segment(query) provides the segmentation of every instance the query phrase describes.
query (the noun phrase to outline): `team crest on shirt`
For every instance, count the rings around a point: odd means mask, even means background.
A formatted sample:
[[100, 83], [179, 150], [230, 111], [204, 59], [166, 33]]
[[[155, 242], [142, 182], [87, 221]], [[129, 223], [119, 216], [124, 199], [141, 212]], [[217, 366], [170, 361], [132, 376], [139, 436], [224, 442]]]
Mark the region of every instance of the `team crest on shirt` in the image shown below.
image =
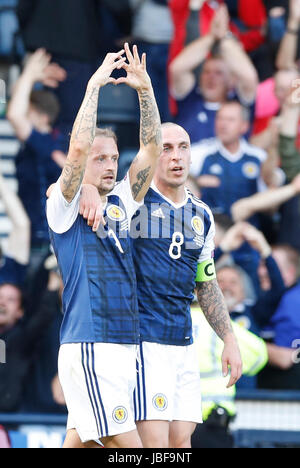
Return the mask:
[[242, 169], [245, 176], [250, 179], [256, 179], [259, 174], [259, 168], [257, 164], [250, 162], [244, 164]]
[[196, 216], [192, 218], [192, 227], [194, 231], [195, 231], [197, 235], [202, 236], [204, 233], [204, 224], [202, 220], [199, 216]]
[[242, 316], [236, 319], [235, 320], [236, 324], [237, 323], [243, 328], [247, 330], [249, 330], [251, 326], [251, 322], [249, 318], [246, 316]]
[[217, 164], [213, 164], [210, 168], [210, 173], [214, 174], [215, 175], [221, 175], [223, 173], [223, 169], [222, 169], [221, 165]]
[[115, 408], [112, 415], [115, 422], [119, 424], [123, 424], [126, 421], [128, 417], [128, 413], [125, 407], [121, 406], [120, 406], [116, 408]]
[[168, 402], [166, 396], [163, 394], [156, 394], [153, 399], [153, 406], [160, 411], [164, 411], [167, 407], [168, 406]]
[[107, 217], [113, 221], [117, 221], [122, 222], [126, 217], [125, 213], [123, 209], [116, 205], [110, 205], [107, 209]]
[[202, 123], [206, 123], [208, 120], [207, 114], [204, 112], [200, 112], [198, 115], [198, 120]]

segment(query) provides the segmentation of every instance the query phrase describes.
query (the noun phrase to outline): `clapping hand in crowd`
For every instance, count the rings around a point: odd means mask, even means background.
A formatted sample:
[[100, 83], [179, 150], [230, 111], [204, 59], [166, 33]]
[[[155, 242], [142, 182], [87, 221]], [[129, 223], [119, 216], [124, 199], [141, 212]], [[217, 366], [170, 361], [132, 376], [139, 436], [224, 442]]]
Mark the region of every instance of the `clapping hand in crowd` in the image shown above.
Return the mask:
[[268, 243], [263, 234], [263, 233], [250, 224], [246, 222], [239, 222], [227, 231], [220, 245], [220, 247], [224, 253], [228, 253], [234, 251], [238, 249], [242, 246], [244, 242], [248, 242], [253, 248], [255, 250], [259, 252], [262, 258], [267, 258], [271, 253], [271, 248]]
[[218, 9], [212, 21], [211, 26], [211, 33], [216, 40], [222, 40], [226, 35], [229, 30], [229, 26], [230, 18], [227, 6], [223, 3]]

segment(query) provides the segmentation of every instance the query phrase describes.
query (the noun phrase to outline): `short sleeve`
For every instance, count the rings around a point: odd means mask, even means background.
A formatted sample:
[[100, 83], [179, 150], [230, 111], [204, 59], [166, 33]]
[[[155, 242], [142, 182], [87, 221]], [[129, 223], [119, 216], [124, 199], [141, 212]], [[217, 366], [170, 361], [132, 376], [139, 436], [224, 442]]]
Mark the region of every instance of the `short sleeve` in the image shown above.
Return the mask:
[[47, 201], [46, 209], [46, 213], [49, 226], [55, 233], [60, 234], [68, 231], [72, 226], [76, 220], [78, 216], [80, 195], [81, 191], [79, 190], [74, 198], [71, 203], [67, 202], [64, 197], [61, 190], [60, 181], [55, 184], [49, 199]]
[[214, 257], [215, 243], [214, 241], [215, 237], [215, 224], [212, 212], [208, 209], [207, 211], [209, 215], [210, 221], [211, 224], [207, 235], [205, 241], [201, 254], [198, 260], [199, 265], [200, 264], [207, 261], [212, 259]]

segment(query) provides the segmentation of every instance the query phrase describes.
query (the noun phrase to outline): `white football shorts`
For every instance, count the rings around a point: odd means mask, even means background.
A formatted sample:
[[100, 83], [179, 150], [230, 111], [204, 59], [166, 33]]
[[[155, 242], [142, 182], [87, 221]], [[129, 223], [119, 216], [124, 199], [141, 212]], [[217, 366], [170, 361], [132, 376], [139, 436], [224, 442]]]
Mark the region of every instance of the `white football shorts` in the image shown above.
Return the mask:
[[195, 351], [194, 345], [184, 346], [174, 346], [148, 342], [144, 342], [140, 345], [137, 366], [137, 385], [134, 394], [134, 403], [135, 417], [136, 421], [151, 420], [180, 421], [202, 423], [202, 406], [201, 395], [200, 376], [197, 357]]
[[59, 377], [63, 390], [69, 414], [68, 425], [67, 429], [76, 429], [80, 438], [83, 443], [94, 440], [98, 440], [108, 436], [112, 436], [129, 432], [136, 429], [134, 415], [133, 394], [136, 383], [136, 367], [137, 345], [131, 345], [104, 343], [80, 343], [78, 344], [65, 344], [60, 347], [58, 363]]

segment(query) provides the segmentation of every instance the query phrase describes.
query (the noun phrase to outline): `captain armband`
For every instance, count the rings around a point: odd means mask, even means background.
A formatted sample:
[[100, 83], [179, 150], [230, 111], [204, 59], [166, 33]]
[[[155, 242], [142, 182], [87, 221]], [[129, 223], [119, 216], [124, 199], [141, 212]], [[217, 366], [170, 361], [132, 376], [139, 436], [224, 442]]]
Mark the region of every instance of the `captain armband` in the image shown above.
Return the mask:
[[214, 261], [215, 260], [211, 259], [206, 261], [205, 262], [199, 263], [197, 269], [196, 282], [205, 282], [210, 281], [216, 279], [216, 271]]

